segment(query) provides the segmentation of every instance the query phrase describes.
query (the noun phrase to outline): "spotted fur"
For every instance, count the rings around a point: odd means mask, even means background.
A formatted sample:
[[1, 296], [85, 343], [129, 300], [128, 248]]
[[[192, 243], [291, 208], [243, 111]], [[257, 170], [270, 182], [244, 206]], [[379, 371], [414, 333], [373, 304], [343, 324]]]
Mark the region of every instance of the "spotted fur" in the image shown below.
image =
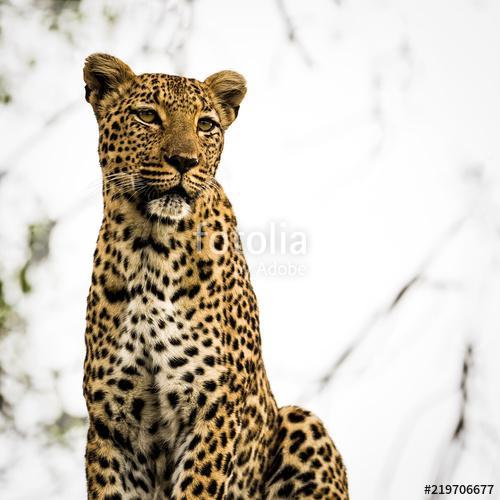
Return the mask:
[[103, 174], [104, 215], [95, 252], [91, 285], [88, 298], [84, 390], [90, 420], [86, 456], [88, 498], [102, 500], [162, 499], [348, 499], [347, 482], [342, 459], [318, 418], [303, 409], [293, 407], [277, 408], [262, 361], [258, 310], [231, 205], [214, 177], [222, 153], [224, 131], [236, 117], [247, 87], [241, 75], [228, 71], [215, 74], [204, 81], [160, 74], [135, 75], [125, 63], [102, 53], [88, 57], [84, 70], [87, 98], [94, 110], [99, 126], [99, 156]]

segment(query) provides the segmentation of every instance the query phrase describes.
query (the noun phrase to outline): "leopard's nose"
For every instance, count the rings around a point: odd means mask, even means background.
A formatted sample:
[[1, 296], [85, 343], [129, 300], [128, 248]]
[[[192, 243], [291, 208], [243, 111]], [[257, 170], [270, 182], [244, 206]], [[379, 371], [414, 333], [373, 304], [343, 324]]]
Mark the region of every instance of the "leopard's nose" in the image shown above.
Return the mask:
[[178, 155], [171, 156], [165, 156], [165, 161], [170, 165], [176, 169], [180, 174], [184, 174], [192, 168], [199, 164], [198, 158], [186, 156]]

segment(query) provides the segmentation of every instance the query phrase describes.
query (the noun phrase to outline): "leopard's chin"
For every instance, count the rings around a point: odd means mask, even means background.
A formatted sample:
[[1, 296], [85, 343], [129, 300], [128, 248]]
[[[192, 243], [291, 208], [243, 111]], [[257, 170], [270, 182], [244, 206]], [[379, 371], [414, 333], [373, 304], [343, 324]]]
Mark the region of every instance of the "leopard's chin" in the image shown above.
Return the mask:
[[176, 220], [184, 218], [191, 213], [191, 207], [192, 201], [191, 197], [181, 184], [180, 184], [166, 191], [160, 191], [156, 189], [147, 190], [141, 197], [148, 215], [160, 218], [167, 218]]
[[191, 205], [184, 197], [178, 194], [168, 194], [158, 198], [157, 198], [147, 202], [146, 206], [148, 214], [156, 216], [159, 218], [168, 218], [176, 220], [183, 219], [191, 213]]

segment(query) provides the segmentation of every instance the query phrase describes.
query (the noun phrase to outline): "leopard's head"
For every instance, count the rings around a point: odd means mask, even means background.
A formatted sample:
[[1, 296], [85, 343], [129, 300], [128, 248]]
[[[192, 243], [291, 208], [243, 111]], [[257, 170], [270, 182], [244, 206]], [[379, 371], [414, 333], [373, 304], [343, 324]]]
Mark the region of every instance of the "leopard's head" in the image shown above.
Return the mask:
[[163, 74], [147, 74], [135, 75], [128, 65], [116, 58], [106, 54], [93, 54], [86, 59], [84, 73], [86, 100], [92, 105], [99, 127], [99, 154], [104, 180], [104, 192], [134, 200], [141, 204], [150, 215], [179, 218], [188, 214], [192, 205], [203, 192], [213, 187], [215, 174], [223, 147], [224, 132], [237, 116], [240, 104], [246, 93], [245, 78], [233, 71], [223, 71], [214, 74], [202, 82], [194, 79]]

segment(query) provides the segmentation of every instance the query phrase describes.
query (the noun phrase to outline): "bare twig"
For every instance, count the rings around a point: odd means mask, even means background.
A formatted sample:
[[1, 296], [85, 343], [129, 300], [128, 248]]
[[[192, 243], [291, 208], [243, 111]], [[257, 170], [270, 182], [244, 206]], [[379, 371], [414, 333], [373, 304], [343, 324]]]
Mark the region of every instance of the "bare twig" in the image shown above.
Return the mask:
[[387, 458], [379, 477], [377, 492], [379, 492], [376, 498], [391, 498], [393, 479], [396, 476], [395, 469], [402, 460], [402, 455], [405, 447], [420, 419], [430, 410], [452, 397], [447, 389], [443, 389], [428, 397], [428, 398], [409, 410], [407, 417], [402, 419], [402, 423], [397, 431], [387, 454]]
[[[467, 407], [469, 399], [469, 385], [470, 369], [473, 362], [474, 351], [473, 346], [470, 342], [466, 347], [462, 367], [460, 382], [460, 403], [458, 417], [452, 435], [440, 462], [439, 469], [434, 484], [441, 484], [451, 479], [454, 472], [460, 460], [461, 454], [465, 446], [467, 425]], [[434, 495], [430, 498], [437, 500], [438, 496]]]
[[442, 236], [437, 243], [431, 250], [420, 265], [417, 271], [394, 295], [386, 304], [381, 306], [367, 319], [353, 339], [331, 366], [319, 379], [318, 384], [318, 392], [321, 392], [331, 381], [338, 371], [366, 339], [370, 333], [380, 320], [390, 314], [402, 300], [422, 279], [425, 275], [426, 271], [437, 258], [450, 240], [460, 229], [467, 217], [462, 217], [452, 225]]
[[276, 0], [276, 4], [285, 26], [287, 37], [291, 44], [295, 46], [304, 62], [308, 67], [313, 67], [313, 62], [312, 58], [306, 48], [297, 36], [297, 31], [295, 26], [289, 14], [285, 4], [285, 0]]
[[[166, 56], [171, 59], [174, 67], [174, 71], [178, 74], [183, 74], [185, 70], [186, 60], [186, 49], [187, 43], [192, 32], [192, 28], [194, 12], [194, 0], [185, 0], [181, 2], [174, 2], [166, 1], [161, 3], [161, 8], [157, 16], [153, 26], [148, 26], [144, 41], [142, 45], [142, 51], [148, 53], [158, 53]], [[159, 44], [158, 48], [153, 48], [153, 37], [158, 33], [163, 31], [167, 16], [175, 16], [176, 21], [176, 25], [172, 32], [166, 41]]]
[[186, 63], [186, 49], [188, 41], [192, 33], [194, 10], [194, 0], [186, 0], [181, 8], [178, 8], [177, 17], [177, 28], [168, 42], [166, 49], [166, 51], [174, 62], [176, 72], [180, 74], [184, 74]]
[[[440, 460], [439, 472], [433, 484], [442, 484], [450, 481], [452, 473], [460, 459], [460, 455], [465, 445], [465, 436], [467, 417], [467, 406], [469, 399], [470, 372], [474, 353], [472, 343], [467, 343], [461, 369], [461, 373], [459, 389], [460, 395], [460, 403], [458, 417], [445, 452]], [[379, 485], [380, 495], [390, 497], [392, 481], [394, 474], [394, 467], [399, 463], [407, 441], [412, 434], [412, 430], [423, 416], [436, 405], [441, 404], [449, 398], [454, 397], [457, 391], [451, 393], [447, 388], [433, 395], [426, 401], [411, 410], [405, 424], [401, 426], [391, 446], [386, 463], [380, 477]]]

